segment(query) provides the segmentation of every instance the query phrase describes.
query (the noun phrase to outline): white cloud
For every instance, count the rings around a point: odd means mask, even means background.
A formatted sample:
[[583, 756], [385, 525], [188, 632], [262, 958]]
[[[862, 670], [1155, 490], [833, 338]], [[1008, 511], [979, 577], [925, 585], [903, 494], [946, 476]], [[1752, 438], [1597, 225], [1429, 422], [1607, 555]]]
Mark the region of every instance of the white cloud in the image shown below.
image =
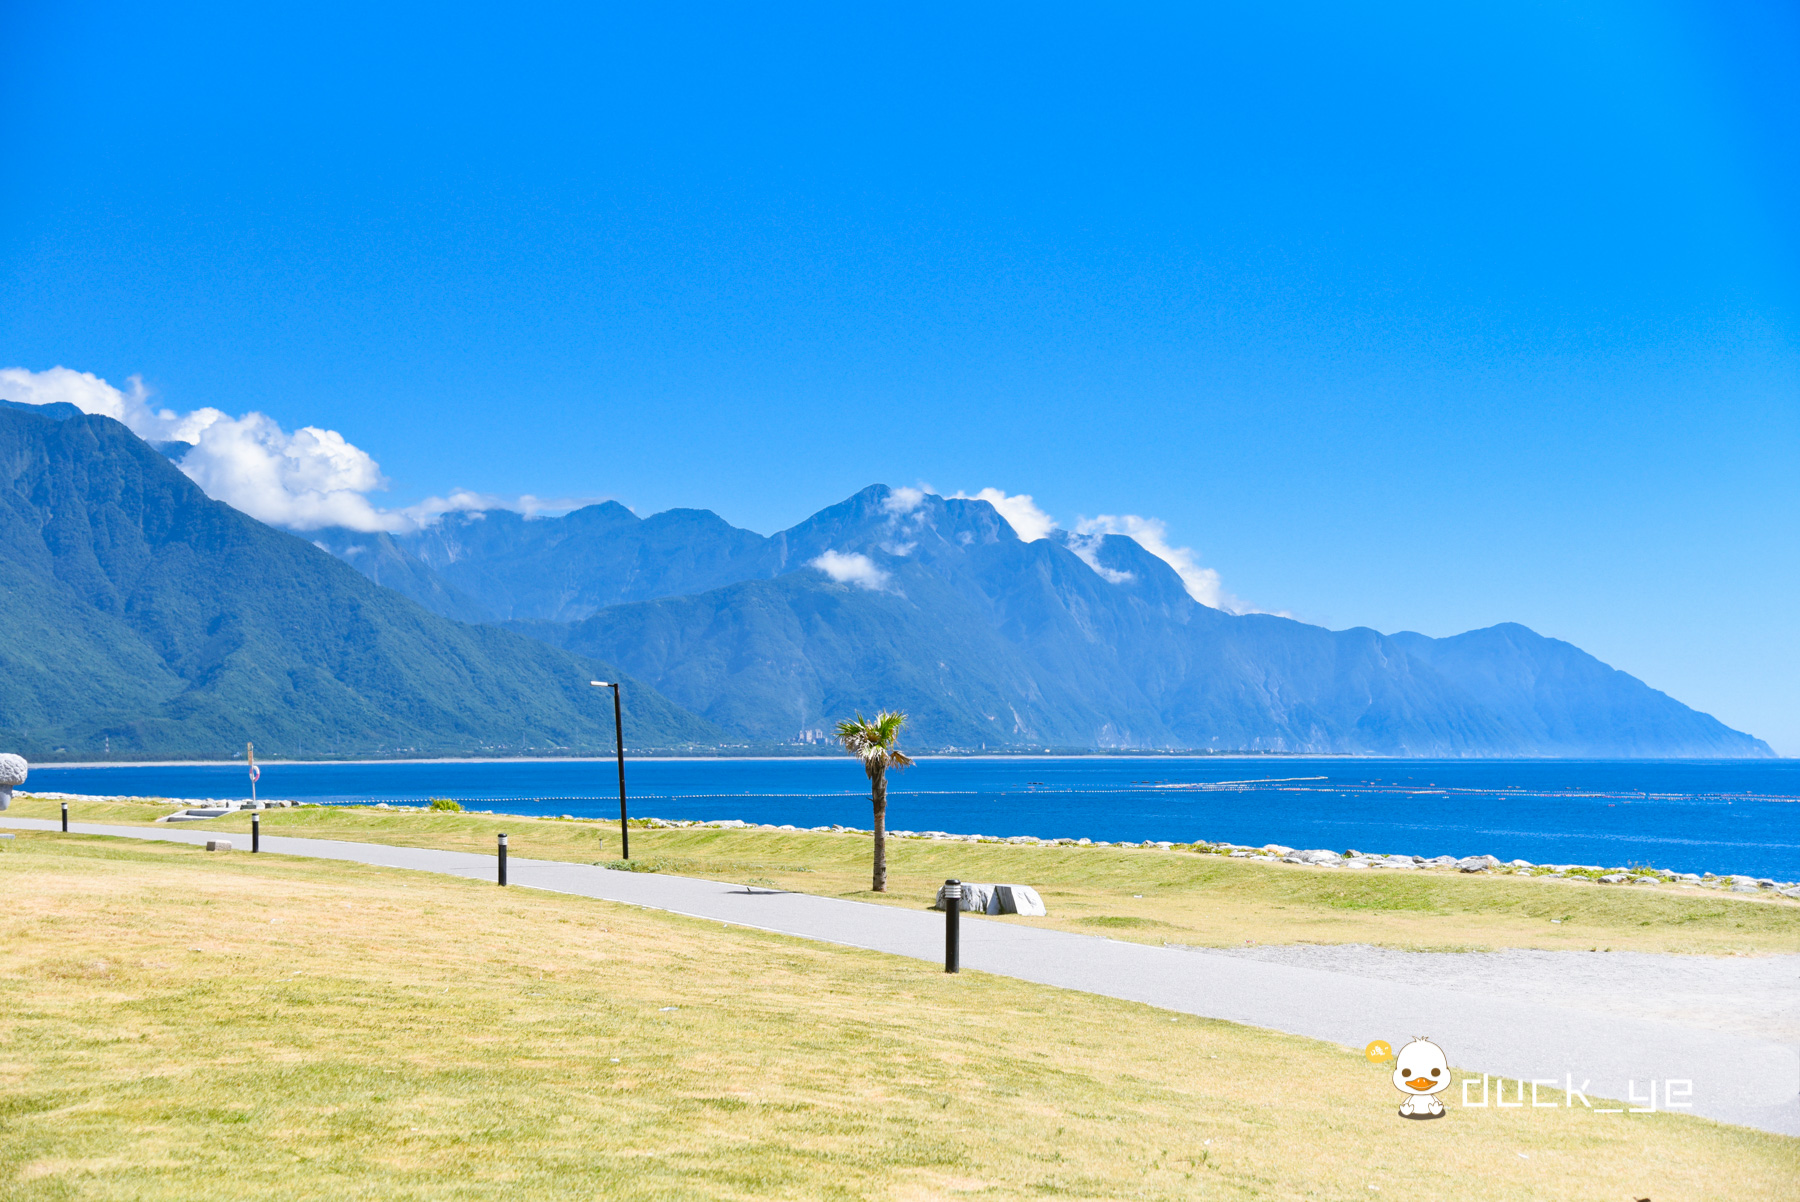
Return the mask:
[[889, 574], [877, 566], [868, 556], [858, 553], [840, 553], [834, 550], [826, 550], [823, 554], [809, 561], [807, 565], [823, 572], [838, 583], [847, 583], [874, 591], [880, 590], [889, 578]]
[[[1112, 534], [1128, 536], [1176, 571], [1189, 595], [1202, 604], [1236, 613], [1261, 612], [1223, 590], [1218, 572], [1201, 565], [1191, 548], [1171, 546], [1164, 521], [1128, 514], [1079, 519], [1066, 544], [1098, 574], [1113, 584], [1124, 584], [1136, 578], [1133, 573], [1105, 567], [1098, 559], [1099, 537]], [[1030, 494], [1009, 495], [997, 488], [987, 487], [972, 495], [958, 491], [955, 498], [987, 500], [1008, 522], [1023, 541], [1029, 542], [1044, 538], [1059, 530], [1058, 522], [1037, 506]]]
[[1113, 584], [1127, 583], [1136, 579], [1135, 574], [1129, 571], [1110, 569], [1100, 562], [1098, 553], [1100, 535], [1078, 533], [1070, 534], [1067, 543], [1068, 548], [1104, 579]]
[[86, 413], [103, 415], [117, 419], [136, 430], [139, 425], [155, 418], [147, 405], [147, 392], [137, 376], [129, 378], [130, 392], [123, 392], [91, 373], [82, 373], [58, 366], [39, 374], [19, 367], [0, 369], [0, 398], [30, 404], [71, 403]]
[[1028, 493], [1009, 496], [999, 489], [987, 487], [972, 495], [959, 491], [954, 496], [960, 499], [979, 499], [989, 502], [1013, 528], [1022, 541], [1029, 542], [1045, 538], [1058, 527], [1056, 521], [1036, 506]]
[[[1083, 551], [1076, 544], [1086, 541], [1090, 549], [1099, 536], [1108, 534], [1129, 536], [1151, 554], [1167, 563], [1180, 577], [1188, 594], [1201, 604], [1235, 613], [1252, 612], [1252, 608], [1223, 590], [1217, 570], [1203, 567], [1192, 548], [1174, 546], [1168, 541], [1166, 524], [1159, 519], [1128, 515], [1101, 515], [1092, 519], [1079, 519], [1070, 543], [1080, 555]], [[1084, 557], [1092, 554], [1091, 548]]]
[[303, 531], [338, 525], [360, 531], [408, 532], [431, 524], [448, 511], [500, 507], [499, 499], [457, 490], [447, 498], [431, 498], [402, 510], [376, 507], [367, 495], [387, 486], [376, 460], [335, 431], [309, 426], [289, 433], [269, 416], [254, 411], [236, 419], [210, 406], [182, 414], [150, 406], [149, 394], [138, 377], [132, 376], [125, 391], [94, 375], [60, 367], [37, 373], [21, 368], [0, 369], [0, 398], [37, 404], [65, 401], [88, 413], [114, 417], [141, 437], [154, 442], [177, 441], [194, 444], [177, 465], [209, 495], [269, 524]]
[[923, 502], [927, 492], [923, 489], [903, 486], [891, 490], [882, 507], [888, 513], [897, 515], [909, 513], [917, 509]]

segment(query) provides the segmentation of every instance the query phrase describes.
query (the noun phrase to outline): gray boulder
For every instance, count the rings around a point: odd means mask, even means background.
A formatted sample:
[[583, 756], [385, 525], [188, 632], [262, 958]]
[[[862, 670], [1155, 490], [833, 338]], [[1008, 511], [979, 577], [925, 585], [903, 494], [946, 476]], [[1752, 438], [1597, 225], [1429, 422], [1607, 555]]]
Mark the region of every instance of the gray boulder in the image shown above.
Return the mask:
[[[995, 888], [993, 884], [963, 882], [961, 886], [961, 897], [959, 909], [964, 912], [991, 914], [999, 913], [994, 895]], [[938, 910], [945, 910], [944, 886], [940, 886], [936, 899], [932, 908]]]
[[994, 898], [998, 913], [1026, 916], [1045, 916], [1048, 912], [1036, 890], [1029, 886], [1000, 884], [994, 887]]
[[1286, 861], [1307, 864], [1340, 864], [1345, 858], [1335, 851], [1320, 849], [1296, 851], [1283, 857]]
[[1485, 871], [1498, 866], [1500, 862], [1493, 856], [1470, 856], [1455, 861], [1455, 867], [1460, 871], [1466, 873], [1473, 873]]
[[1624, 883], [1630, 879], [1629, 875], [1624, 873], [1611, 873], [1598, 878], [1600, 884], [1619, 884]]

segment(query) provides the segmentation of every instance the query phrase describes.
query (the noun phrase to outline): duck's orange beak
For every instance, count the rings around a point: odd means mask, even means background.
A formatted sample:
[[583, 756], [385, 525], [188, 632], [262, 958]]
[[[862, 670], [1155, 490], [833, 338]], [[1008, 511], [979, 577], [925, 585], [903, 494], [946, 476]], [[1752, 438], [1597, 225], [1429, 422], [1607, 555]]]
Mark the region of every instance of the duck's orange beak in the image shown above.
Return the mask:
[[1433, 1082], [1424, 1077], [1418, 1077], [1405, 1082], [1409, 1087], [1415, 1090], [1424, 1091], [1430, 1088]]

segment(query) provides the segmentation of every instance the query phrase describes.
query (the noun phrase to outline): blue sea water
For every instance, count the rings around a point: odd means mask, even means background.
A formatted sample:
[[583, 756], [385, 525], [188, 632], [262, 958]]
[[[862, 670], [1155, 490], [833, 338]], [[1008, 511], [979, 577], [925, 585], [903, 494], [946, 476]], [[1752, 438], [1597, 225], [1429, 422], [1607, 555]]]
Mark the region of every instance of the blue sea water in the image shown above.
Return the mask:
[[[1542, 862], [1633, 865], [1800, 880], [1800, 761], [1574, 761], [1108, 757], [926, 759], [891, 780], [889, 826], [898, 829], [1128, 841], [1223, 841], [1430, 855], [1486, 854]], [[617, 817], [615, 764], [605, 761], [553, 761], [268, 764], [264, 767], [259, 796], [336, 803], [379, 800], [418, 803], [435, 795], [506, 813]], [[627, 760], [631, 815], [817, 826], [870, 824], [866, 781], [854, 760], [835, 758], [778, 760]], [[70, 793], [208, 798], [247, 797], [248, 783], [243, 765], [71, 766], [33, 766], [29, 788]]]

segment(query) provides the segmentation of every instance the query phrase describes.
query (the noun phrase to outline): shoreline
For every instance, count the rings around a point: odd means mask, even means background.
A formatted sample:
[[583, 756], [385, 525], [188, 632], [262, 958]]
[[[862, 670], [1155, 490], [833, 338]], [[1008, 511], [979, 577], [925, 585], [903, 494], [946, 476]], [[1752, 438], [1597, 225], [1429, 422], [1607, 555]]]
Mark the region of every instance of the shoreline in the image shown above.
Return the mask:
[[[1218, 762], [1272, 760], [1432, 765], [1503, 764], [1617, 764], [1646, 765], [1763, 764], [1790, 761], [1796, 757], [1649, 757], [1615, 758], [1504, 756], [1456, 757], [1416, 757], [1350, 753], [1237, 751], [1212, 753], [1136, 750], [1124, 751], [981, 753], [921, 752], [911, 756], [916, 761], [1018, 761], [1130, 760]], [[449, 757], [304, 760], [266, 759], [257, 761], [261, 766], [310, 767], [401, 765], [576, 764], [615, 764], [615, 754], [588, 756]], [[840, 753], [800, 753], [788, 755], [664, 755], [627, 752], [627, 762], [760, 763], [839, 762], [848, 758]], [[31, 761], [35, 770], [245, 767], [245, 760], [99, 761]]]
[[[1465, 874], [1525, 875], [1612, 885], [1666, 884], [1800, 900], [1800, 883], [1734, 873], [1680, 872], [1643, 865], [1610, 868], [1600, 865], [1536, 863], [1517, 858], [1505, 862], [1490, 854], [1424, 856], [1404, 853], [1372, 853], [1355, 850], [1297, 849], [1274, 843], [1258, 846], [1212, 841], [1177, 842], [1168, 840], [1098, 841], [1085, 837], [1004, 836], [896, 829], [885, 832], [885, 837], [898, 840], [925, 840], [1036, 848], [1067, 847], [1179, 851], [1317, 868], [1387, 871], [1452, 870]], [[175, 812], [203, 809], [220, 811], [212, 817], [270, 808], [356, 808], [383, 811], [432, 812], [428, 804], [390, 801], [326, 802], [279, 799], [251, 803], [242, 799], [192, 799], [115, 795], [89, 795], [17, 790], [16, 797], [50, 801], [161, 802]], [[630, 819], [630, 825], [643, 830], [707, 829], [872, 836], [873, 831], [838, 824], [806, 827], [789, 824], [751, 823], [741, 819], [667, 819], [646, 816]], [[458, 809], [456, 813], [534, 821], [565, 821], [609, 825], [618, 819], [570, 815], [523, 814], [489, 809]]]
[[[1126, 752], [1006, 753], [920, 753], [911, 757], [916, 761], [1130, 759], [1221, 761], [1225, 760], [1257, 760], [1273, 755], [1296, 759], [1371, 760], [1379, 757], [1315, 753], [1159, 753], [1151, 751]], [[479, 764], [586, 763], [612, 765], [617, 761], [612, 753], [594, 756], [457, 757], [414, 759], [303, 760], [264, 759], [259, 765], [305, 767], [326, 766]], [[627, 762], [839, 762], [848, 758], [840, 753], [727, 756], [695, 756], [628, 754]], [[215, 767], [244, 767], [244, 761], [234, 760], [122, 761], [69, 762], [33, 761], [34, 770], [71, 769]], [[1462, 762], [1401, 758], [1399, 762]]]

